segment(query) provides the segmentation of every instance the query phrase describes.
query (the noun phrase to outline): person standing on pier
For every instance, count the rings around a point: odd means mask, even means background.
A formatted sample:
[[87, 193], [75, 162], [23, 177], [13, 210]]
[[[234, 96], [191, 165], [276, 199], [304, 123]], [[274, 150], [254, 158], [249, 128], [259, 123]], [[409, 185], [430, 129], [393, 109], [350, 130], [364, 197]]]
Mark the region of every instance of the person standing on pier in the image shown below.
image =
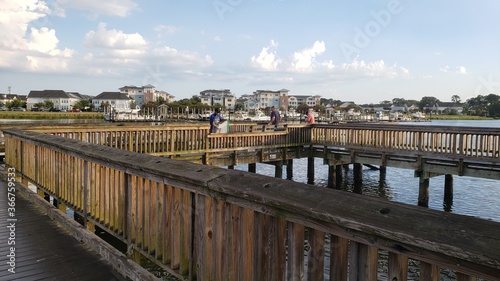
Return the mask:
[[269, 125], [275, 125], [275, 127], [277, 127], [280, 121], [280, 114], [276, 107], [274, 106], [271, 107], [271, 112], [270, 117], [271, 119]]
[[312, 108], [310, 109], [309, 109], [308, 113], [305, 119], [306, 123], [309, 124], [314, 124], [315, 122], [315, 118], [314, 113]]
[[222, 121], [222, 115], [220, 114], [220, 110], [221, 109], [217, 108], [213, 111], [215, 112], [211, 114], [209, 119], [210, 127], [210, 133], [216, 133], [218, 132], [220, 128], [219, 126]]

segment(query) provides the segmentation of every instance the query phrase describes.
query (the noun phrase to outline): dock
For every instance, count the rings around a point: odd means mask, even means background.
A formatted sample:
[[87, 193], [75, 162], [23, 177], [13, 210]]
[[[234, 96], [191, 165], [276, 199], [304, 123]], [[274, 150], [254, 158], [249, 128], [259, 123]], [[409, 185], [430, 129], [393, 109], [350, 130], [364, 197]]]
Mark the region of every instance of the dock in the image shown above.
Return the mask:
[[[0, 265], [0, 280], [95, 280], [118, 281], [126, 280], [104, 259], [86, 245], [77, 240], [63, 227], [57, 222], [50, 219], [38, 205], [30, 202], [19, 192], [15, 192], [8, 196], [8, 183], [2, 178], [0, 182], [0, 241], [2, 241], [0, 245], [1, 260]], [[9, 202], [15, 203], [15, 209], [14, 216], [9, 216]], [[12, 201], [9, 198], [16, 198]]]

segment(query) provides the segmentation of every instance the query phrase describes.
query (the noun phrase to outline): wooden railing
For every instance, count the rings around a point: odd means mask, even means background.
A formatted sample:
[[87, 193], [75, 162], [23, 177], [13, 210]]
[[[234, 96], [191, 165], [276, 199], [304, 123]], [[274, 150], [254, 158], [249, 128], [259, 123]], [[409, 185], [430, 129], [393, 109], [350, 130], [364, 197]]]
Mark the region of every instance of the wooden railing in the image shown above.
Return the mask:
[[135, 250], [181, 278], [189, 280], [412, 280], [439, 280], [440, 269], [445, 268], [452, 271], [457, 280], [473, 280], [476, 276], [490, 280], [500, 280], [500, 223], [387, 201], [380, 199], [346, 192], [316, 187], [239, 171], [229, 170], [114, 149], [73, 139], [13, 129], [4, 131], [6, 138], [6, 165], [14, 168], [32, 183], [92, 222], [109, 232]]
[[322, 125], [309, 126], [299, 125], [288, 125], [286, 130], [277, 132], [263, 130], [264, 125], [240, 124], [231, 125], [231, 132], [227, 134], [209, 134], [207, 124], [176, 124], [165, 126], [88, 126], [55, 128], [55, 127], [40, 128], [34, 127], [29, 129], [51, 134], [126, 150], [157, 155], [183, 154], [196, 153], [213, 150], [244, 150], [250, 147], [255, 148], [277, 146], [281, 147], [307, 145], [354, 147], [417, 153], [448, 157], [464, 157], [490, 161], [500, 160], [500, 131], [495, 128], [481, 128], [399, 125], [364, 124]]
[[40, 127], [30, 127], [25, 129], [64, 137], [125, 150], [156, 155], [162, 155], [198, 153], [214, 150], [220, 151], [225, 150], [245, 150], [250, 147], [255, 148], [300, 145], [310, 142], [310, 128], [303, 126], [288, 126], [286, 130], [272, 131], [267, 125], [245, 124], [237, 124], [231, 125], [230, 133], [222, 134], [209, 134], [209, 127], [205, 124], [175, 124], [166, 126], [90, 126]]
[[321, 125], [312, 127], [312, 143], [318, 145], [352, 147], [354, 146], [370, 148], [387, 149], [394, 151], [426, 153], [430, 153], [443, 156], [451, 156], [495, 160], [500, 160], [500, 130], [497, 128], [485, 128], [430, 126], [396, 125], [383, 125], [371, 124], [355, 125], [354, 124], [333, 126]]

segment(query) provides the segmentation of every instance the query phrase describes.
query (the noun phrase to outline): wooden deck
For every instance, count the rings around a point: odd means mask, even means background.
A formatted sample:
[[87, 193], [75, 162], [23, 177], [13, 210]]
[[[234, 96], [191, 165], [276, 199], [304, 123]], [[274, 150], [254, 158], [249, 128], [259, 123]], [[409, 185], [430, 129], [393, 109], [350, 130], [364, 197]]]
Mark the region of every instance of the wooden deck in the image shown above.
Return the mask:
[[[51, 220], [36, 204], [31, 203], [19, 192], [15, 192], [15, 216], [9, 217], [8, 187], [7, 182], [2, 179], [0, 185], [0, 280], [95, 280], [116, 281], [125, 279], [118, 273], [103, 259], [84, 244], [80, 243], [55, 221]], [[11, 247], [15, 247], [15, 273], [10, 272], [11, 267], [8, 263], [11, 255]], [[15, 245], [9, 245], [9, 237], [14, 237]], [[7, 228], [11, 223], [15, 223], [15, 230]], [[13, 217], [17, 221], [11, 221]]]

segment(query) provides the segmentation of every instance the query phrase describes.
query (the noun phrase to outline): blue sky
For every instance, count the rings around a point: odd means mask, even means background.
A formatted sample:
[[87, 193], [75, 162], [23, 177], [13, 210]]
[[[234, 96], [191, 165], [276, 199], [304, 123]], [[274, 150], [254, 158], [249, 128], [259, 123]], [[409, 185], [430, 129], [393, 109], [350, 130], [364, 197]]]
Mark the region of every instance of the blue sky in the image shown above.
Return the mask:
[[293, 96], [317, 94], [323, 97], [359, 103], [372, 103], [399, 98], [420, 100], [424, 96], [433, 96], [443, 101], [450, 101], [453, 95], [459, 95], [463, 101], [478, 95], [500, 94], [500, 0], [457, 1], [403, 0], [348, 1], [344, 0], [227, 0], [197, 1], [71, 0], [46, 1], [24, 0], [9, 1], [0, 0], [0, 93], [7, 93], [9, 85], [15, 94], [28, 94], [30, 90], [59, 89], [95, 96], [104, 91], [117, 91], [121, 86], [151, 84], [179, 99], [191, 97], [206, 89], [229, 89], [238, 96], [260, 90], [288, 89]]

